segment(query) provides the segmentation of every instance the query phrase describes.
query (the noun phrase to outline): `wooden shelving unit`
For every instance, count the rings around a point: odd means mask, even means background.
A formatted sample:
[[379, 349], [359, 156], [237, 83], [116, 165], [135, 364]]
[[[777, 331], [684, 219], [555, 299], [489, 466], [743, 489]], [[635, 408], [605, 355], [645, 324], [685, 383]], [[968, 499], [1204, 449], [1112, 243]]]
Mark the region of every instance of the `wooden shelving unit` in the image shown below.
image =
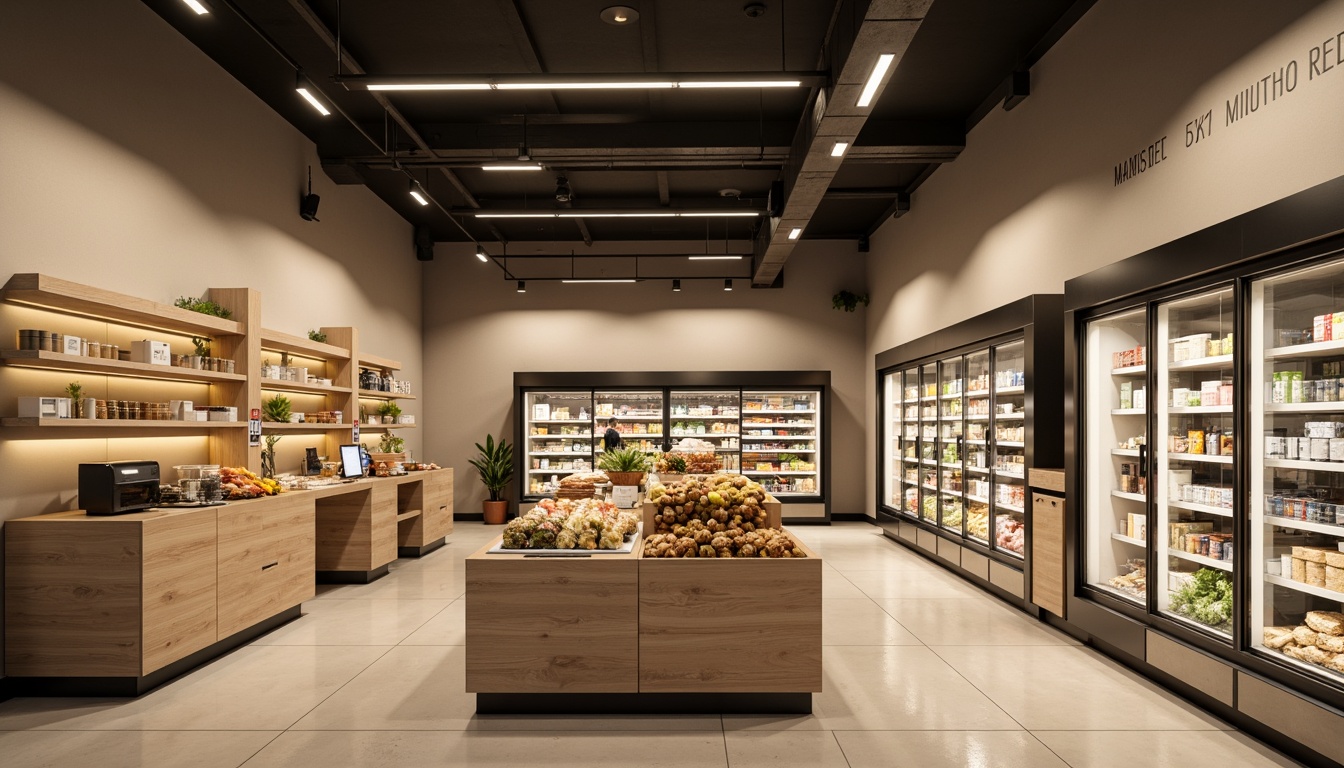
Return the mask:
[[3, 301], [29, 305], [60, 313], [103, 320], [122, 325], [202, 336], [240, 336], [246, 333], [246, 324], [236, 319], [223, 319], [140, 298], [117, 293], [36, 273], [20, 273], [12, 276], [3, 288]]
[[352, 391], [350, 387], [304, 383], [274, 379], [260, 378], [260, 388], [264, 391], [319, 394], [348, 394]]
[[224, 373], [174, 366], [157, 365], [64, 354], [46, 351], [18, 350], [7, 350], [0, 353], [0, 361], [9, 366], [68, 371], [157, 380], [185, 381], [203, 383], [228, 382], [242, 382], [247, 379], [246, 375], [237, 373]]
[[360, 399], [369, 400], [414, 400], [418, 398], [415, 395], [409, 394], [401, 394], [377, 391], [373, 390], [359, 389], [357, 393]]
[[90, 419], [23, 417], [0, 418], [0, 425], [5, 427], [38, 428], [79, 428], [135, 430], [145, 429], [152, 430], [165, 430], [169, 429], [190, 430], [238, 429], [247, 427], [246, 421], [223, 422], [217, 421], [143, 420], [121, 419]]
[[351, 349], [330, 343], [316, 342], [304, 337], [264, 328], [261, 331], [261, 346], [263, 350], [288, 353], [319, 360], [349, 360], [351, 356]]

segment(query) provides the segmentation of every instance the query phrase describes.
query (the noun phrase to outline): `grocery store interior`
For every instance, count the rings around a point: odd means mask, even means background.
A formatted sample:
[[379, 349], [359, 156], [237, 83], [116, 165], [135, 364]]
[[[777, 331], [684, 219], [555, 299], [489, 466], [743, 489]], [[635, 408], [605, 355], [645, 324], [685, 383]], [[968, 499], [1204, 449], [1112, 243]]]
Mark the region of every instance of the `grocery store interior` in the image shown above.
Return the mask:
[[375, 3], [370, 0], [8, 0], [0, 13], [0, 763], [10, 766], [524, 765], [811, 766], [1344, 766], [1344, 130], [1344, 0], [1034, 0], [603, 0]]

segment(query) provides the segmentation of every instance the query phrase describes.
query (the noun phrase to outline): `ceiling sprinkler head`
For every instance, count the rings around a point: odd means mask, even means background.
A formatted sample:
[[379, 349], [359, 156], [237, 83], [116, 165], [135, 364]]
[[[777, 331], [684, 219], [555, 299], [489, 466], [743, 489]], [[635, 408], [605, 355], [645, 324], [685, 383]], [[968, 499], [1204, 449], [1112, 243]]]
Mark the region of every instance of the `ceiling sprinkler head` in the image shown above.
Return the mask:
[[742, 194], [741, 190], [733, 188], [727, 188], [719, 190], [719, 196], [726, 198], [740, 198]]
[[762, 16], [766, 13], [767, 8], [764, 3], [750, 3], [744, 6], [743, 11], [746, 16], [750, 18], [758, 18]]

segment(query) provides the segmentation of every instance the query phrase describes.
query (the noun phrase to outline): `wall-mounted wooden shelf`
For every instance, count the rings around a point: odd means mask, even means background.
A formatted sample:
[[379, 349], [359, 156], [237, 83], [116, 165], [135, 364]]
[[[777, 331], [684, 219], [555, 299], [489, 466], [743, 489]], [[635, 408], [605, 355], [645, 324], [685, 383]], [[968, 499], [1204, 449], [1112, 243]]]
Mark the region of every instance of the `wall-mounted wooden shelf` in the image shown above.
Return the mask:
[[401, 394], [371, 390], [359, 389], [357, 394], [361, 399], [378, 400], [412, 400], [417, 399], [415, 395], [407, 394]]
[[327, 432], [353, 429], [355, 425], [350, 423], [338, 424], [310, 423], [292, 423], [262, 422], [262, 432], [275, 431], [320, 432]]
[[242, 382], [247, 380], [246, 375], [235, 373], [222, 373], [174, 366], [156, 365], [43, 351], [23, 350], [9, 350], [0, 353], [0, 362], [12, 366], [51, 370], [82, 372], [156, 380], [180, 381], [198, 383]]
[[350, 350], [335, 345], [313, 341], [308, 338], [264, 328], [261, 331], [261, 347], [264, 351], [283, 352], [321, 360], [347, 360], [351, 358]]
[[349, 394], [353, 390], [349, 387], [343, 387], [331, 385], [322, 385], [272, 379], [260, 378], [260, 388], [265, 391], [320, 394]]
[[3, 289], [3, 301], [31, 305], [66, 314], [88, 317], [126, 325], [184, 334], [208, 336], [242, 336], [246, 330], [243, 323], [187, 310], [168, 304], [164, 304], [34, 273], [20, 273], [12, 276]]
[[243, 428], [247, 426], [246, 422], [158, 420], [45, 418], [37, 417], [17, 417], [0, 419], [0, 425], [8, 427], [56, 428], [134, 429], [161, 430], [177, 429], [182, 430], [202, 430]]
[[361, 431], [372, 432], [379, 432], [397, 429], [414, 429], [418, 426], [414, 424], [360, 424]]
[[360, 353], [358, 357], [358, 362], [361, 367], [380, 370], [397, 371], [401, 371], [401, 363], [397, 361], [366, 353]]

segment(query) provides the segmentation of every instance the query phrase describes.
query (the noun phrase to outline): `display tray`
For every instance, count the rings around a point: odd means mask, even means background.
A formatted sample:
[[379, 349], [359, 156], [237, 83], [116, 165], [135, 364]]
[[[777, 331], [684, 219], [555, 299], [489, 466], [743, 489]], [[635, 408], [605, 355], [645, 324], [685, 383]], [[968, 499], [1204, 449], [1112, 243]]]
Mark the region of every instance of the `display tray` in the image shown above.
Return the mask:
[[596, 549], [592, 550], [576, 549], [504, 549], [502, 540], [498, 542], [488, 549], [485, 554], [519, 555], [530, 557], [587, 557], [593, 555], [628, 555], [635, 551], [635, 548], [641, 540], [643, 524], [639, 523], [634, 534], [628, 534], [621, 548], [615, 549]]
[[199, 508], [221, 506], [227, 505], [227, 501], [216, 501], [214, 502], [175, 502], [161, 503], [150, 509], [176, 509]]

